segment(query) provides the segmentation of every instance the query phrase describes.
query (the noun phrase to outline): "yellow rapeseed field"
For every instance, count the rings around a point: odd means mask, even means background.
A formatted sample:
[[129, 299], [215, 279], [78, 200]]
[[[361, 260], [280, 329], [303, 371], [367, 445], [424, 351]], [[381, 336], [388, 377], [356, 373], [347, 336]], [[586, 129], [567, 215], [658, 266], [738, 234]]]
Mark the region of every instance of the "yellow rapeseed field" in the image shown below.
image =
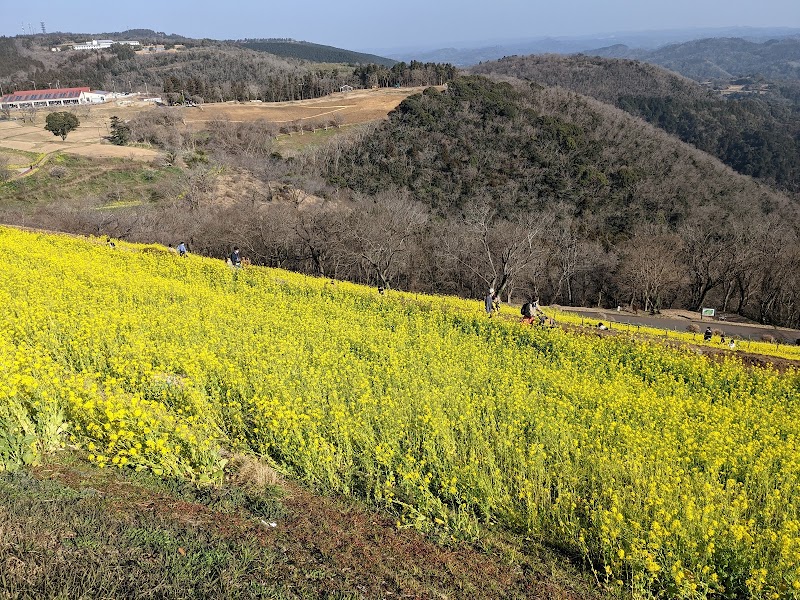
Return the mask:
[[[728, 344], [723, 344], [719, 336], [715, 335], [711, 341], [704, 341], [703, 333], [693, 333], [689, 331], [676, 331], [638, 325], [631, 325], [624, 323], [618, 323], [605, 319], [587, 318], [575, 313], [548, 308], [547, 312], [561, 323], [591, 327], [596, 327], [599, 322], [603, 322], [615, 330], [636, 336], [669, 341], [674, 341], [712, 348], [728, 350]], [[727, 339], [734, 342], [734, 347], [732, 351], [756, 353], [766, 356], [796, 360], [800, 360], [800, 346], [760, 340], [740, 339], [739, 337], [729, 335]], [[769, 337], [769, 329], [764, 329], [764, 335]], [[709, 325], [714, 327], [713, 323]]]
[[211, 483], [222, 478], [221, 448], [260, 454], [318, 489], [356, 496], [396, 513], [399, 525], [469, 539], [480, 535], [481, 525], [501, 527], [582, 554], [608, 585], [624, 587], [639, 598], [791, 598], [800, 591], [799, 438], [800, 374], [744, 367], [734, 358], [719, 364], [690, 353], [618, 337], [604, 339], [486, 318], [480, 302], [390, 292], [384, 296], [369, 288], [262, 268], [232, 270], [220, 261], [191, 256], [183, 259], [161, 248], [56, 236], [0, 229], [0, 470], [18, 468], [65, 444], [77, 446], [96, 464], [140, 469]]

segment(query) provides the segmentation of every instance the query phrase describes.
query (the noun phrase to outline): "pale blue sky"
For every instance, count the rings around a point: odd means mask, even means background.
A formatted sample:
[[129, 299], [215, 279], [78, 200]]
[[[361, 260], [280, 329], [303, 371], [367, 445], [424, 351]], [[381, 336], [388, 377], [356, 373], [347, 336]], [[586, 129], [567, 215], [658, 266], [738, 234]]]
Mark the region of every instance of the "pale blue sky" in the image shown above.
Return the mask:
[[43, 20], [48, 32], [61, 31], [89, 33], [144, 28], [195, 37], [223, 39], [286, 37], [351, 49], [410, 47], [436, 48], [475, 41], [595, 34], [613, 32], [702, 27], [765, 26], [800, 27], [800, 1], [796, 0], [608, 0], [492, 0], [410, 0], [394, 2], [375, 0], [302, 0], [274, 2], [259, 0], [73, 0], [61, 2], [28, 2], [17, 0], [0, 0], [0, 35], [18, 35], [30, 25], [37, 33]]

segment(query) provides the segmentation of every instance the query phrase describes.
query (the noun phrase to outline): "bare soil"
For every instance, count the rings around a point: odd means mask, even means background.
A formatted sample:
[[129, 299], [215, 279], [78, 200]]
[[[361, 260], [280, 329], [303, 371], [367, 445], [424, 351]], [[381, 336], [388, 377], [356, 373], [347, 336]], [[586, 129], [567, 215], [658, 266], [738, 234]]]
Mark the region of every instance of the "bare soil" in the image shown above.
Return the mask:
[[292, 123], [297, 121], [322, 122], [338, 118], [338, 122], [343, 125], [358, 124], [382, 119], [408, 96], [423, 91], [423, 87], [413, 88], [386, 88], [363, 90], [332, 94], [323, 98], [311, 100], [271, 103], [252, 102], [248, 103], [237, 103], [233, 102], [205, 104], [201, 106], [183, 108], [186, 124], [202, 124], [216, 120], [223, 120], [233, 122], [247, 122], [262, 120], [278, 124]]

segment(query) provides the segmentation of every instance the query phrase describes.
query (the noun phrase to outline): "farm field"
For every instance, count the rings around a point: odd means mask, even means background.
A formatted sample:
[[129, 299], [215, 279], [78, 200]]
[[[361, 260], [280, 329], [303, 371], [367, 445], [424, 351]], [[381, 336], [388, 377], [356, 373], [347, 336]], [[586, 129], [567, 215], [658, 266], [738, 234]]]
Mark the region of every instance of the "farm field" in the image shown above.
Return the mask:
[[117, 244], [1, 228], [0, 233], [0, 424], [0, 464], [5, 471], [31, 466], [67, 445], [101, 468], [120, 468], [211, 485], [222, 480], [228, 451], [259, 455], [317, 490], [360, 499], [393, 515], [398, 529], [410, 528], [445, 539], [475, 541], [487, 530], [503, 530], [566, 550], [591, 564], [600, 584], [640, 598], [791, 598], [800, 591], [800, 515], [797, 406], [800, 399], [799, 372], [746, 367], [734, 356], [717, 363], [686, 350], [660, 347], [621, 336], [598, 337], [486, 318], [480, 302], [392, 292], [384, 296], [369, 288], [262, 268], [229, 269], [220, 261], [192, 256], [183, 260], [161, 247]]
[[[409, 95], [420, 92], [424, 88], [385, 88], [333, 94], [327, 97], [312, 100], [274, 103], [212, 103], [197, 107], [174, 107], [183, 113], [186, 127], [199, 130], [212, 121], [248, 122], [262, 120], [277, 124], [298, 122], [321, 123], [335, 120], [338, 125], [352, 125], [382, 119]], [[42, 110], [37, 113], [34, 123], [23, 123], [18, 120], [0, 121], [0, 148], [42, 154], [64, 152], [92, 158], [125, 158], [149, 162], [160, 154], [156, 149], [127, 146], [116, 146], [104, 139], [110, 132], [110, 120], [113, 115], [125, 120], [139, 112], [157, 109], [153, 104], [136, 101], [124, 101], [75, 108], [81, 124], [64, 141], [43, 129], [47, 111]]]

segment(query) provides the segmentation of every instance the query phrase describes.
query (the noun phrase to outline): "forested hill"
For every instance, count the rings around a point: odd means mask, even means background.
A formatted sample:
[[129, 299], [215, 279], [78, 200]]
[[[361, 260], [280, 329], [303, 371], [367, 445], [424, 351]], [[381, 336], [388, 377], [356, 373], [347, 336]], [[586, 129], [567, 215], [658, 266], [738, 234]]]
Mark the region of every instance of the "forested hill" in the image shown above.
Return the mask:
[[710, 38], [669, 45], [653, 50], [634, 49], [619, 45], [586, 52], [600, 56], [633, 58], [659, 65], [697, 80], [729, 79], [733, 77], [748, 76], [757, 74], [772, 79], [800, 79], [800, 37], [788, 37], [759, 43], [737, 38]]
[[726, 98], [686, 78], [656, 66], [636, 61], [585, 56], [540, 55], [506, 58], [474, 67], [472, 71], [476, 73], [509, 76], [548, 86], [560, 86], [614, 105], [655, 125], [704, 151], [714, 155], [740, 173], [759, 178], [772, 185], [796, 193], [800, 192], [800, 102], [789, 94], [766, 92]]
[[[603, 299], [652, 290], [655, 300], [644, 300], [644, 306], [682, 306], [696, 309], [711, 301], [729, 309], [735, 296], [736, 311], [775, 323], [798, 323], [795, 305], [800, 293], [797, 265], [800, 258], [798, 204], [788, 197], [730, 169], [715, 158], [610, 105], [567, 90], [519, 82], [496, 82], [480, 76], [455, 78], [442, 93], [433, 87], [402, 102], [386, 122], [344, 144], [339, 142], [317, 158], [331, 184], [378, 196], [406, 196], [426, 205], [432, 221], [426, 255], [443, 257], [429, 268], [422, 257], [415, 260], [414, 281], [434, 277], [439, 289], [457, 289], [474, 276], [463, 271], [489, 254], [499, 282], [514, 276], [534, 294], [567, 303], [603, 303]], [[386, 238], [399, 227], [389, 218], [378, 229]], [[513, 262], [530, 246], [535, 259], [520, 265]], [[768, 294], [755, 291], [754, 281], [771, 290]]]
[[12, 80], [17, 77], [21, 78], [26, 76], [29, 71], [33, 71], [44, 68], [44, 64], [40, 61], [30, 56], [27, 56], [20, 53], [14, 38], [6, 37], [0, 37], [0, 77], [8, 80]]
[[571, 55], [542, 54], [523, 56], [513, 56], [475, 66], [470, 69], [472, 73], [488, 75], [497, 74], [509, 76], [550, 86], [559, 86], [615, 105], [619, 98], [628, 96], [673, 97], [694, 101], [699, 100], [718, 99], [720, 95], [700, 86], [697, 82], [673, 72], [648, 63], [634, 60], [604, 58], [579, 54]]
[[286, 58], [294, 58], [314, 62], [356, 64], [375, 64], [392, 67], [397, 61], [375, 55], [360, 53], [335, 47], [288, 39], [249, 39], [234, 43], [238, 46], [261, 52], [267, 53]]
[[[187, 99], [195, 102], [260, 100], [269, 102], [317, 98], [339, 90], [341, 86], [372, 87], [439, 85], [455, 74], [454, 66], [428, 63], [395, 63], [391, 67], [370, 62], [371, 56], [343, 51], [338, 56], [324, 50], [328, 47], [300, 42], [274, 42], [288, 55], [291, 47], [307, 52], [307, 58], [272, 55], [265, 46], [255, 50], [234, 43], [209, 40], [191, 40], [165, 51], [137, 53], [129, 46], [116, 45], [102, 51], [50, 51], [50, 44], [63, 41], [65, 34], [48, 34], [44, 36], [0, 38], [0, 85], [6, 92], [35, 87], [41, 89], [55, 84], [64, 87], [88, 87], [113, 91], [146, 91], [160, 95], [168, 103], [182, 103]], [[374, 58], [385, 63], [388, 59]]]
[[328, 175], [332, 181], [370, 193], [390, 187], [405, 188], [443, 214], [451, 214], [477, 199], [490, 199], [508, 215], [533, 210], [548, 210], [561, 202], [594, 229], [593, 234], [611, 238], [627, 236], [638, 224], [661, 220], [674, 226], [697, 218], [702, 213], [713, 213], [720, 223], [729, 218], [758, 219], [775, 210], [793, 214], [797, 206], [790, 199], [730, 170], [715, 159], [613, 107], [563, 89], [495, 82], [479, 76], [458, 78], [442, 93], [432, 88], [403, 102], [386, 122], [345, 149], [337, 148], [337, 160], [330, 163]]

